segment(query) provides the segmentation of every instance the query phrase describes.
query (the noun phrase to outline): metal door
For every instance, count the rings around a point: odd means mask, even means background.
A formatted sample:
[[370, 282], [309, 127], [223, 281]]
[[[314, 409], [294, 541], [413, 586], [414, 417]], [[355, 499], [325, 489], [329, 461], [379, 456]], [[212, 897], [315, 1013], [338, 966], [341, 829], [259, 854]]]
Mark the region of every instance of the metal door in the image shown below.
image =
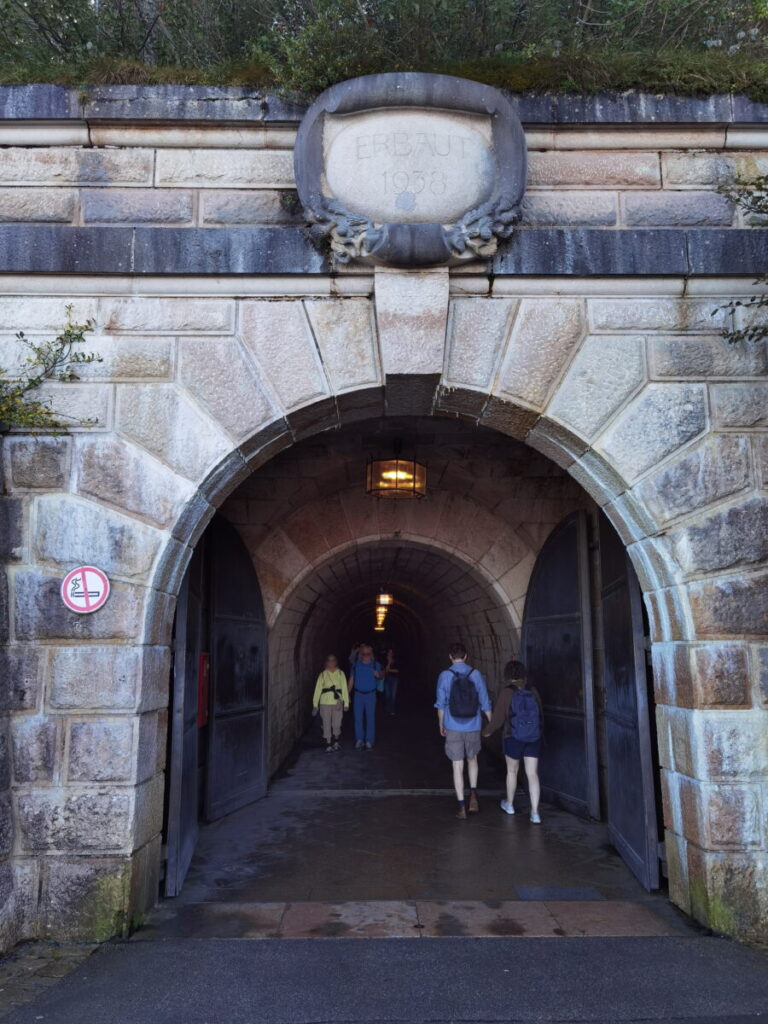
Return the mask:
[[248, 552], [236, 531], [227, 521], [217, 516], [209, 529], [208, 544], [211, 585], [211, 637], [209, 745], [206, 785], [205, 813], [208, 820], [214, 820], [263, 796], [267, 785], [266, 752], [266, 681], [265, 677], [266, 625], [259, 583]]
[[165, 896], [172, 897], [180, 893], [195, 847], [198, 834], [198, 722], [198, 668], [201, 639], [202, 611], [202, 560], [199, 550], [193, 558], [182, 585], [177, 604], [173, 653], [168, 792], [166, 873], [164, 883]]
[[545, 795], [578, 814], [599, 817], [598, 769], [593, 696], [592, 637], [586, 515], [580, 511], [569, 516], [558, 525], [544, 544], [534, 568], [526, 600], [522, 639], [523, 658], [531, 681], [540, 692], [544, 708], [544, 744], [540, 766], [540, 778]]
[[611, 840], [637, 878], [649, 890], [659, 888], [658, 837], [650, 724], [641, 590], [623, 544], [605, 516], [600, 514], [601, 593], [605, 670], [605, 706], [607, 781], [607, 817]]

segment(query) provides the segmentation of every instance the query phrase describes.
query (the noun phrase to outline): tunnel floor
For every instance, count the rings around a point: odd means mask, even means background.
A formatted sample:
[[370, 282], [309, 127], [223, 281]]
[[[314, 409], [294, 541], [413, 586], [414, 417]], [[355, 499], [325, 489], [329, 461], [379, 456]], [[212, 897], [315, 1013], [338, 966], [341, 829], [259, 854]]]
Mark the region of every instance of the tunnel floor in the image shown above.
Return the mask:
[[457, 821], [449, 766], [433, 713], [426, 702], [398, 717], [381, 716], [375, 750], [367, 752], [354, 751], [350, 716], [346, 716], [342, 751], [327, 755], [317, 729], [311, 729], [274, 779], [266, 798], [203, 828], [182, 895], [162, 903], [133, 939], [187, 938], [490, 935], [690, 935], [695, 927], [660, 894], [645, 893], [609, 844], [605, 827], [544, 804], [540, 827], [529, 822], [527, 796], [518, 790], [515, 817], [500, 812], [504, 773], [500, 762], [485, 751], [480, 755], [480, 814]]

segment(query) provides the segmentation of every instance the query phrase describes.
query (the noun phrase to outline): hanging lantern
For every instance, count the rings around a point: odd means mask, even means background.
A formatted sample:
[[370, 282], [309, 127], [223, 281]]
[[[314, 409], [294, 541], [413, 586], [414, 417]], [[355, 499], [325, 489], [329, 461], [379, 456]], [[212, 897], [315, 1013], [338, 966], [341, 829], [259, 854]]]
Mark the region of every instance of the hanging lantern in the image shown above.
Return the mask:
[[398, 452], [393, 458], [383, 459], [368, 458], [366, 475], [366, 493], [379, 498], [423, 498], [426, 494], [427, 473], [425, 464], [409, 459], [401, 458]]
[[377, 595], [376, 602], [377, 606], [382, 607], [388, 607], [394, 604], [394, 599], [392, 593], [381, 592]]

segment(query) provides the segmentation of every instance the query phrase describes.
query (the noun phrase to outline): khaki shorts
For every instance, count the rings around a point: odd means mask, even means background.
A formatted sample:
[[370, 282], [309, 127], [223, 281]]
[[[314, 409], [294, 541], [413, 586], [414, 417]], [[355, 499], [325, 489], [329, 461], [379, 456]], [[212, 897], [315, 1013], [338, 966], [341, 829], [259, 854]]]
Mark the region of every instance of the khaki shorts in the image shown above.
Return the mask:
[[477, 757], [482, 745], [480, 730], [466, 732], [447, 729], [445, 740], [445, 751], [448, 758], [452, 761], [460, 761]]

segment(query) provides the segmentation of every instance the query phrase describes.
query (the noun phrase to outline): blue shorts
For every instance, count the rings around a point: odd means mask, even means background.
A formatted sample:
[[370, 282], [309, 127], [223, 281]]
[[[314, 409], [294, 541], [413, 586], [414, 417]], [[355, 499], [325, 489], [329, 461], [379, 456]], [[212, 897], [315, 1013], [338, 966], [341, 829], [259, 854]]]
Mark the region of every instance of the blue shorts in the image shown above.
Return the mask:
[[520, 760], [525, 757], [539, 757], [541, 741], [540, 739], [530, 742], [524, 742], [517, 740], [512, 737], [508, 737], [503, 740], [504, 755], [514, 760]]

